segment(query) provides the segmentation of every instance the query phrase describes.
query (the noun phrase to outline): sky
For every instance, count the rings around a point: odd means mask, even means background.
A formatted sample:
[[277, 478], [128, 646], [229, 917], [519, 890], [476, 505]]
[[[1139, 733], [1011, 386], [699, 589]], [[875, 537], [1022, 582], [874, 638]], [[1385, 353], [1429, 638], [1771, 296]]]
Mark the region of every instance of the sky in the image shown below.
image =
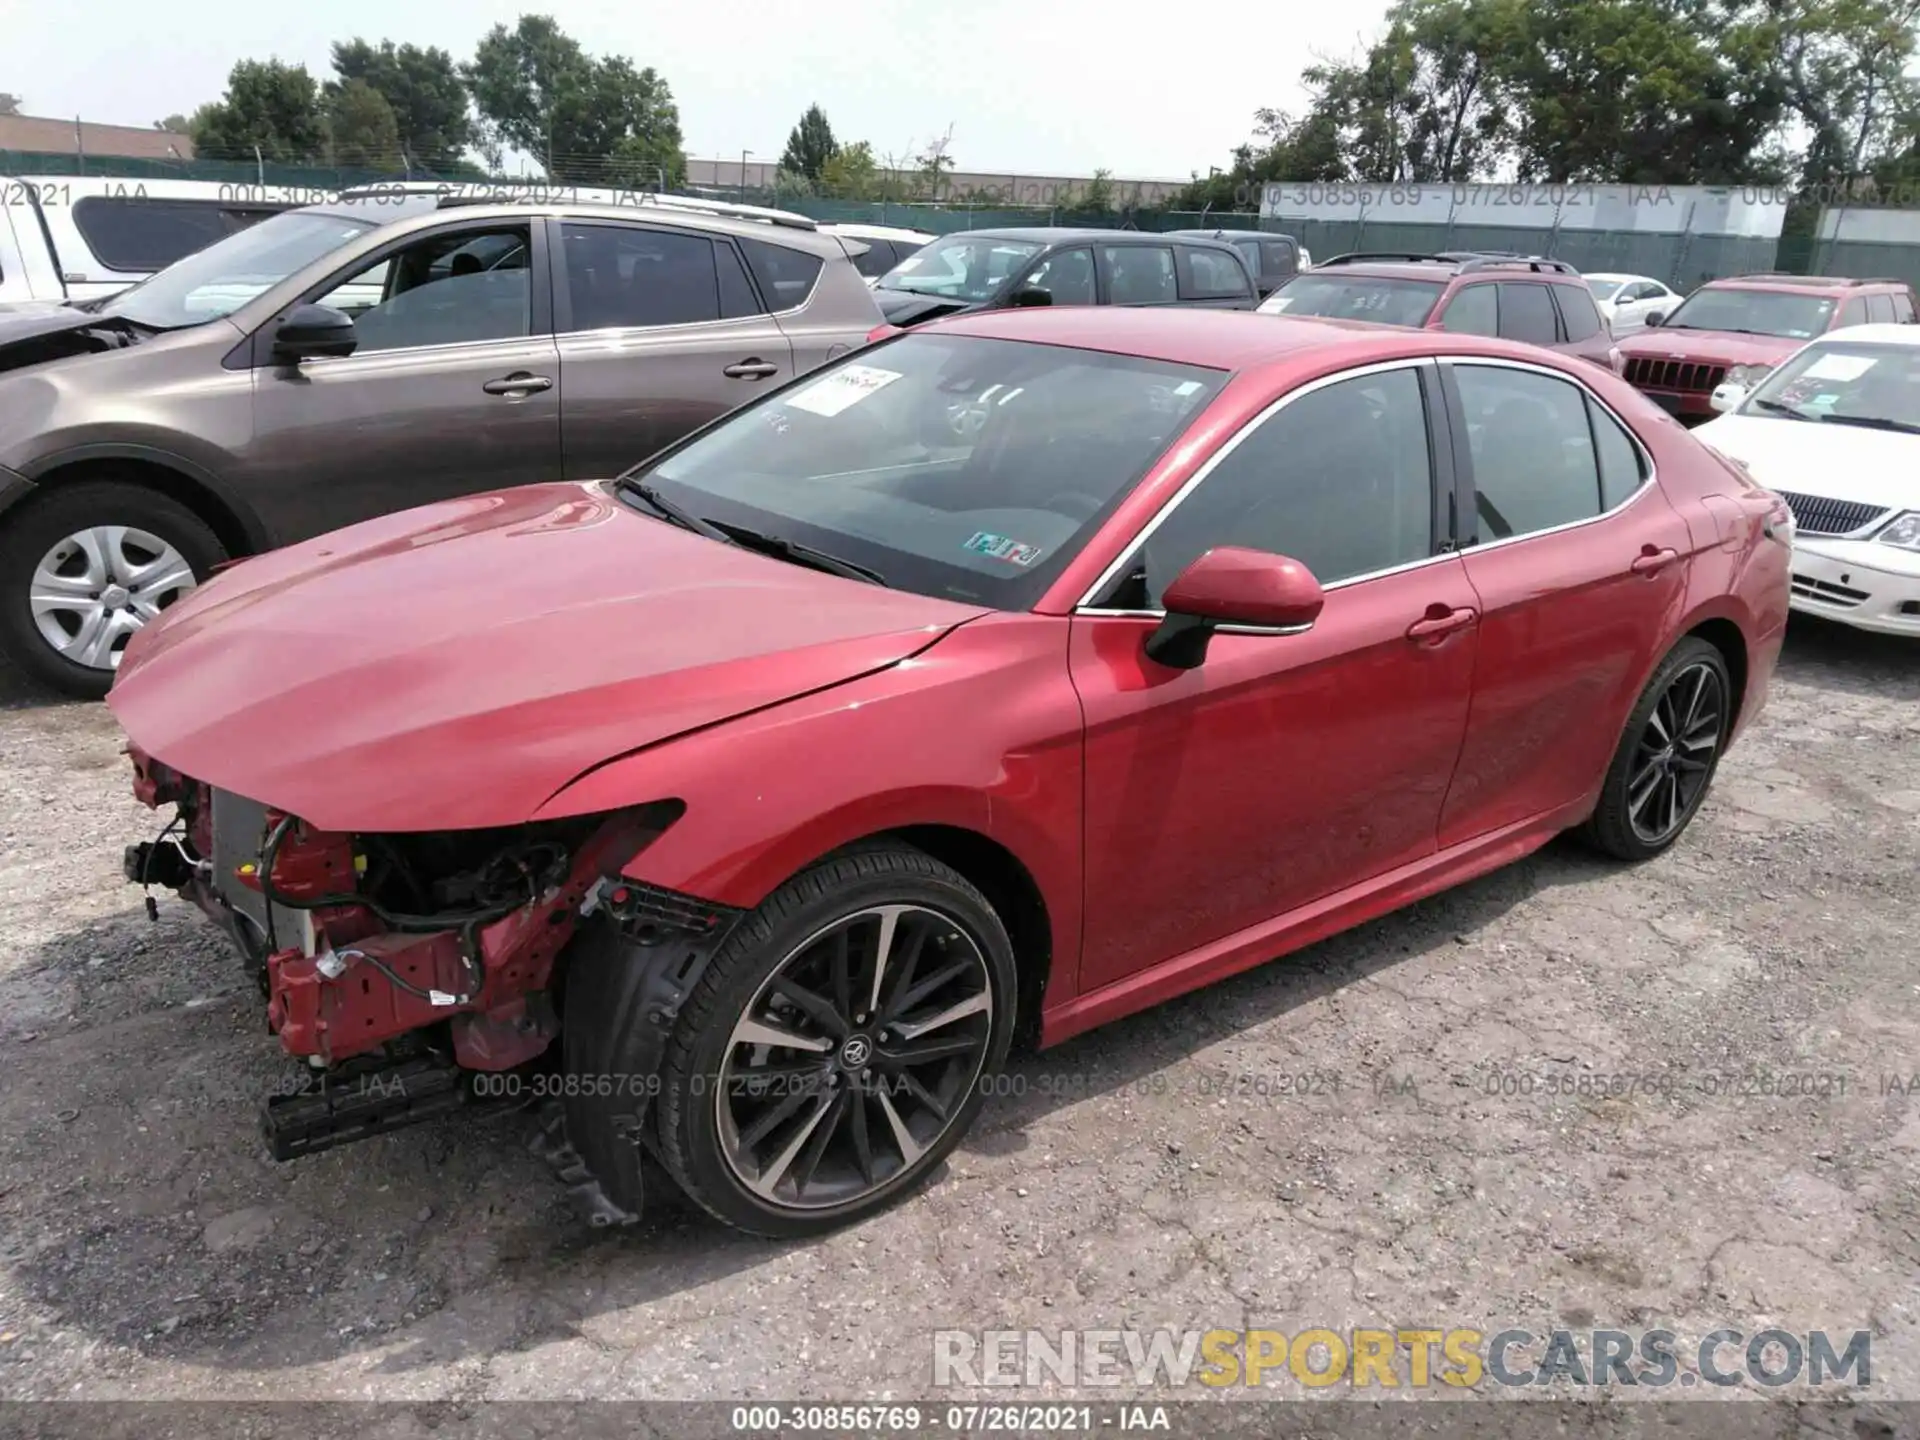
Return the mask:
[[817, 100], [842, 141], [868, 139], [878, 156], [911, 156], [952, 127], [951, 154], [959, 171], [1074, 175], [1105, 168], [1118, 178], [1180, 178], [1226, 163], [1232, 147], [1248, 138], [1258, 107], [1297, 108], [1303, 98], [1298, 73], [1317, 59], [1353, 55], [1379, 30], [1385, 0], [1282, 6], [1257, 0], [1216, 0], [1208, 7], [1139, 0], [710, 0], [610, 5], [574, 0], [505, 4], [476, 0], [336, 0], [324, 5], [233, 0], [87, 0], [82, 29], [59, 7], [20, 6], [9, 16], [0, 57], [0, 90], [22, 96], [22, 112], [143, 126], [219, 97], [235, 59], [273, 57], [328, 76], [330, 42], [355, 36], [439, 46], [464, 61], [485, 31], [528, 10], [549, 14], [590, 52], [623, 54], [662, 73], [675, 93], [687, 149], [695, 156], [776, 158], [802, 111]]

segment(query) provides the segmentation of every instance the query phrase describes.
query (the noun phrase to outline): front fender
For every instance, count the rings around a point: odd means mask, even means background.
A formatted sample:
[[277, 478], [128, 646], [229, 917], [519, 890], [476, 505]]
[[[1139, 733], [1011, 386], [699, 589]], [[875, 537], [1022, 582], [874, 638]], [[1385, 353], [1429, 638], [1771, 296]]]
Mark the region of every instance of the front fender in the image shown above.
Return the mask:
[[787, 879], [827, 853], [863, 838], [911, 826], [948, 826], [985, 836], [1008, 850], [1031, 874], [1047, 907], [1053, 962], [1050, 1004], [1069, 992], [1079, 956], [1081, 903], [1082, 717], [1066, 662], [1067, 621], [1054, 617], [1002, 614], [964, 625], [923, 653], [888, 670], [620, 758], [577, 779], [541, 807], [536, 820], [622, 808], [641, 796], [684, 802], [684, 815], [624, 868], [627, 878], [745, 910], [754, 908]]

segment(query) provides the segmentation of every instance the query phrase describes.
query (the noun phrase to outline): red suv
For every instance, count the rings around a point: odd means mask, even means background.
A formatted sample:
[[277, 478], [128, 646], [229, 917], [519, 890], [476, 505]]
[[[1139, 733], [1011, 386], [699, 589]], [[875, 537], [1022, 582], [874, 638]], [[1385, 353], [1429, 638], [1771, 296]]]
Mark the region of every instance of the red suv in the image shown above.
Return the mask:
[[1711, 395], [1727, 379], [1751, 388], [1771, 369], [1817, 335], [1848, 326], [1869, 323], [1915, 323], [1916, 303], [1913, 287], [1901, 280], [1760, 274], [1712, 280], [1695, 291], [1662, 321], [1648, 319], [1648, 329], [1621, 342], [1625, 377], [1667, 411], [1688, 421], [1712, 418]]
[[1262, 313], [1340, 318], [1517, 340], [1574, 355], [1618, 371], [1620, 357], [1585, 279], [1567, 262], [1519, 254], [1456, 251], [1431, 254], [1374, 252], [1337, 255], [1285, 283], [1257, 308]]

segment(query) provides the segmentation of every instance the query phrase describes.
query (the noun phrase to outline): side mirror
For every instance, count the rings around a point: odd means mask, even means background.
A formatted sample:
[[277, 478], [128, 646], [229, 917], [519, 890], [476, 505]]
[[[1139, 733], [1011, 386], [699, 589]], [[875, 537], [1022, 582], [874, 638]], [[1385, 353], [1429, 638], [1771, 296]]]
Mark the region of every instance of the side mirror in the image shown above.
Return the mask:
[[342, 357], [352, 354], [357, 345], [354, 320], [340, 310], [316, 304], [306, 304], [296, 307], [282, 322], [272, 337], [274, 358], [295, 363], [307, 358]]
[[1644, 326], [1648, 328], [1655, 328], [1664, 323], [1664, 316], [1656, 312], [1650, 312], [1643, 321]]
[[1237, 547], [1220, 547], [1204, 553], [1177, 576], [1162, 597], [1167, 616], [1145, 642], [1147, 657], [1172, 668], [1192, 669], [1204, 662], [1211, 637], [1217, 632], [1275, 635], [1297, 634], [1313, 625], [1324, 605], [1324, 589], [1304, 564], [1288, 557]]
[[1014, 292], [1010, 300], [1012, 306], [1022, 308], [1051, 306], [1052, 300], [1050, 292], [1040, 288], [1029, 286]]
[[1737, 408], [1745, 399], [1749, 392], [1747, 387], [1728, 381], [1723, 381], [1712, 393], [1709, 404], [1717, 413], [1728, 413]]

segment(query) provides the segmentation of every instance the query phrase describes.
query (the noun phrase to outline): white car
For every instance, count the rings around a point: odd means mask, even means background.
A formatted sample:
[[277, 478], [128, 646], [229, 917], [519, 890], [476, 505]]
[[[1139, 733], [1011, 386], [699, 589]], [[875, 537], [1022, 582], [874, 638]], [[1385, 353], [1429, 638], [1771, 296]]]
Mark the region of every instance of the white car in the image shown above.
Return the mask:
[[1748, 389], [1733, 382], [1722, 383], [1711, 400], [1719, 414], [1692, 434], [1744, 468], [1756, 482], [1783, 496], [1794, 514], [1791, 606], [1861, 629], [1920, 638], [1920, 325], [1868, 324], [1846, 328], [1808, 343]]
[[853, 223], [833, 223], [820, 226], [824, 233], [838, 235], [864, 244], [868, 247], [865, 253], [854, 257], [855, 266], [871, 285], [900, 261], [939, 237], [931, 233], [899, 228]]
[[1679, 305], [1683, 297], [1659, 281], [1645, 276], [1615, 273], [1596, 272], [1585, 275], [1600, 310], [1614, 335], [1630, 334], [1645, 328], [1650, 317], [1664, 318]]

